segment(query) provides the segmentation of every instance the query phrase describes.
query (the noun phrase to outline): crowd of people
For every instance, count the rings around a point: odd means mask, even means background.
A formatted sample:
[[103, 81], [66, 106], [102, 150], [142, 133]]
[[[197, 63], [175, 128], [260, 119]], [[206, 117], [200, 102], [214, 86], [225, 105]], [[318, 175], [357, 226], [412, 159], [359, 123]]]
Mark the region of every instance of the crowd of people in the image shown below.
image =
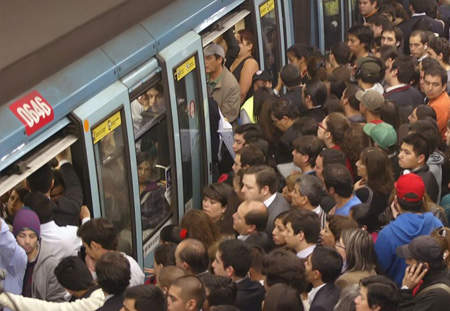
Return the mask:
[[[83, 191], [76, 173], [63, 151], [57, 158], [57, 174], [47, 163], [9, 193], [5, 217], [0, 218], [0, 275], [2, 282], [0, 305], [4, 310], [213, 311], [289, 311], [356, 310], [361, 311], [448, 310], [450, 303], [450, 86], [450, 1], [420, 0], [399, 1], [358, 0], [362, 21], [348, 29], [346, 41], [333, 45], [328, 55], [323, 55], [317, 48], [297, 43], [287, 49], [288, 64], [282, 67], [277, 78], [271, 71], [262, 71], [253, 55], [256, 45], [253, 35], [248, 29], [223, 33], [223, 40], [205, 47], [204, 54], [210, 101], [211, 123], [214, 182], [204, 188], [202, 205], [186, 212], [179, 223], [162, 227], [152, 269], [142, 269], [132, 257], [120, 251], [124, 243], [114, 222], [104, 218], [91, 218], [89, 210], [83, 203]], [[137, 160], [144, 230], [153, 229], [170, 214], [158, 174], [152, 170], [161, 142], [139, 154]], [[149, 110], [157, 114], [164, 110], [158, 86], [152, 88], [133, 103], [136, 117]], [[227, 150], [217, 129], [228, 121], [233, 129], [234, 143]], [[134, 130], [139, 131], [143, 120], [134, 117]]]

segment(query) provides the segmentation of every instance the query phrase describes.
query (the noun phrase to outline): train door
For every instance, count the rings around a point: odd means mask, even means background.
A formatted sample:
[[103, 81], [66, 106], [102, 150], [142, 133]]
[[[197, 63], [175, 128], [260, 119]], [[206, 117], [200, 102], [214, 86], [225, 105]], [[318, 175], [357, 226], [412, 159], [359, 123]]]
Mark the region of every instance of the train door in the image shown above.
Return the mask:
[[91, 186], [93, 217], [103, 217], [111, 221], [117, 229], [119, 240], [119, 250], [133, 256], [142, 265], [142, 248], [137, 246], [142, 244], [142, 237], [136, 232], [141, 232], [140, 211], [134, 209], [138, 195], [138, 188], [135, 184], [137, 180], [137, 171], [130, 168], [136, 167], [136, 161], [134, 148], [130, 148], [130, 142], [134, 141], [132, 131], [132, 124], [128, 94], [128, 89], [120, 82], [116, 82], [74, 110], [73, 116], [79, 123], [83, 131], [82, 141], [87, 160], [89, 181]]
[[283, 24], [285, 36], [284, 37], [284, 45], [286, 49], [293, 45], [295, 43], [294, 34], [294, 5], [292, 0], [283, 0], [281, 1], [282, 7]]
[[208, 115], [206, 81], [202, 52], [202, 44], [200, 36], [194, 32], [189, 32], [160, 52], [157, 57], [161, 64], [163, 80], [167, 82], [167, 92], [170, 103], [171, 116], [173, 124], [175, 153], [175, 167], [172, 180], [176, 184], [178, 213], [182, 215], [188, 210], [192, 208], [200, 209], [202, 202], [202, 188], [211, 182], [212, 178], [210, 144], [209, 122]]
[[278, 79], [278, 73], [282, 67], [286, 64], [285, 55], [285, 37], [284, 28], [282, 22], [282, 9], [280, 0], [253, 0], [253, 8], [255, 12], [256, 25], [258, 30], [258, 40], [260, 59], [260, 67], [272, 74], [273, 78], [273, 86], [277, 85]]
[[344, 41], [345, 30], [344, 13], [344, 0], [317, 0], [318, 34], [318, 46], [320, 50], [324, 53], [330, 50], [334, 44]]

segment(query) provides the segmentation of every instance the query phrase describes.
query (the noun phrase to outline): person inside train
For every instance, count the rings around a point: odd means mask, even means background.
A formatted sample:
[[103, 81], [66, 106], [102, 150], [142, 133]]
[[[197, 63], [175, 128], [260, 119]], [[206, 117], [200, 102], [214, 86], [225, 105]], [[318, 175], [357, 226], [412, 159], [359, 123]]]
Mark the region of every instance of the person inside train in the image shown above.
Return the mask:
[[249, 98], [253, 95], [252, 82], [253, 75], [259, 70], [259, 66], [253, 55], [255, 50], [256, 44], [253, 33], [247, 29], [242, 29], [237, 32], [236, 36], [239, 46], [239, 53], [236, 58], [230, 66], [230, 70], [238, 82], [241, 90], [240, 97], [240, 101], [241, 105]]
[[140, 194], [140, 200], [142, 223], [142, 230], [153, 229], [165, 219], [170, 214], [170, 209], [167, 201], [165, 197], [165, 188], [159, 181], [158, 168], [154, 167], [157, 161], [157, 157], [145, 152], [141, 152], [137, 154], [138, 175]]
[[133, 129], [135, 134], [147, 123], [158, 115], [165, 111], [164, 89], [161, 83], [157, 83], [151, 87], [136, 99], [131, 102], [131, 109], [133, 124]]
[[112, 253], [116, 253], [125, 258], [129, 262], [128, 266], [131, 271], [131, 278], [129, 281], [130, 286], [141, 285], [144, 283], [144, 274], [140, 266], [132, 257], [117, 251], [119, 241], [118, 240], [117, 230], [111, 222], [104, 218], [96, 218], [86, 222], [78, 229], [77, 234], [81, 239], [86, 253], [86, 261], [91, 271], [96, 272], [94, 266], [105, 254]]
[[239, 83], [231, 72], [224, 66], [225, 60], [225, 54], [224, 50], [220, 45], [212, 43], [204, 48], [205, 64], [205, 70], [208, 77], [208, 95], [216, 101], [221, 112], [228, 122], [235, 125], [239, 114], [241, 103], [241, 89]]
[[[74, 226], [78, 226], [78, 219], [81, 207], [83, 203], [83, 194], [79, 178], [75, 170], [69, 160], [69, 150], [65, 150], [56, 156], [59, 163], [61, 175], [62, 175], [65, 187], [65, 195], [55, 200], [55, 205], [53, 213], [55, 223], [59, 226], [64, 226], [69, 225]], [[54, 182], [53, 177], [53, 172], [49, 163], [47, 163], [26, 178], [26, 187], [32, 192], [40, 192], [50, 197], [50, 192], [53, 187]]]

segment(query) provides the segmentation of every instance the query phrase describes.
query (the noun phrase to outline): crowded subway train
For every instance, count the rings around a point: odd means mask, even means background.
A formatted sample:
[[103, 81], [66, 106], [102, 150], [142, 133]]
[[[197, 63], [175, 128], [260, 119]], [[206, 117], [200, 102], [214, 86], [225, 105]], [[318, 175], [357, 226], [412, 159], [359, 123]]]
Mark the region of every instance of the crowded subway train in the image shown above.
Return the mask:
[[[89, 38], [91, 30], [78, 24], [80, 34], [71, 32], [49, 42], [39, 42], [25, 50], [7, 51], [8, 44], [2, 44], [4, 59], [1, 75], [0, 169], [1, 173], [0, 194], [4, 195], [61, 152], [68, 149], [83, 192], [83, 203], [89, 207], [93, 217], [105, 217], [113, 222], [119, 231], [124, 251], [136, 258], [141, 265], [151, 266], [151, 252], [158, 242], [158, 231], [166, 223], [178, 223], [185, 211], [202, 205], [201, 189], [212, 181], [211, 140], [209, 130], [209, 116], [203, 48], [229, 31], [249, 30], [254, 36], [254, 56], [262, 68], [271, 72], [275, 83], [280, 68], [287, 63], [286, 50], [296, 40], [312, 43], [325, 51], [332, 40], [343, 40], [344, 32], [352, 21], [355, 1], [292, 1], [288, 0], [222, 1], [196, 0], [152, 3], [149, 16], [121, 25], [115, 24], [115, 34], [104, 34], [113, 38], [99, 45], [102, 28], [97, 29], [95, 42]], [[155, 209], [142, 207], [147, 199], [139, 195], [148, 186], [159, 190], [158, 217], [152, 220]], [[51, 10], [35, 8], [43, 14], [56, 15], [58, 7]], [[94, 18], [98, 25], [110, 16], [105, 13]], [[110, 15], [125, 8], [120, 6], [111, 9], [107, 4]], [[4, 12], [9, 9], [7, 1], [2, 4]], [[76, 58], [79, 51], [86, 51], [83, 56]], [[142, 110], [143, 105], [152, 109]]]

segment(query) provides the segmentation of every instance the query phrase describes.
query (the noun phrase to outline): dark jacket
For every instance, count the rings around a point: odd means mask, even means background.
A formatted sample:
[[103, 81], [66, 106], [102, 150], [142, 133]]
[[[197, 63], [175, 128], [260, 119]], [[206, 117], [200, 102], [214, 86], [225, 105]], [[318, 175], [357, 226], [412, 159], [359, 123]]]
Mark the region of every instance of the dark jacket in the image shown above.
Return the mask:
[[238, 308], [242, 311], [261, 311], [261, 306], [265, 296], [265, 292], [263, 286], [259, 282], [251, 280], [247, 277], [236, 283], [237, 287], [237, 295], [235, 305]]
[[299, 133], [295, 130], [293, 125], [287, 131], [283, 133], [281, 137], [280, 137], [276, 146], [273, 150], [275, 161], [278, 165], [279, 164], [289, 163], [293, 161], [292, 152], [294, 148], [293, 143], [296, 138], [299, 137]]
[[273, 226], [276, 217], [283, 212], [291, 210], [291, 206], [281, 194], [277, 192], [274, 201], [267, 207], [268, 209], [268, 220], [266, 228], [266, 232], [268, 233], [270, 237], [272, 236]]
[[97, 311], [120, 311], [123, 306], [123, 299], [124, 301], [123, 295], [115, 295], [105, 301], [104, 305], [96, 310]]
[[423, 279], [423, 283], [420, 287], [416, 295], [413, 297], [412, 290], [401, 290], [399, 311], [406, 311], [404, 310], [413, 311], [448, 311], [450, 304], [450, 294], [443, 289], [433, 289], [421, 295], [420, 293], [428, 287], [440, 283], [450, 286], [450, 273], [446, 266], [443, 265], [438, 268], [432, 269], [428, 272]]
[[313, 301], [311, 303], [309, 311], [333, 311], [334, 307], [337, 303], [339, 299], [340, 293], [340, 289], [333, 283], [328, 283], [318, 291], [315, 296]]
[[56, 207], [54, 211], [54, 219], [55, 223], [59, 226], [65, 226], [69, 225], [78, 226], [78, 219], [80, 211], [83, 201], [83, 194], [80, 181], [78, 175], [73, 167], [70, 163], [66, 163], [61, 166], [60, 171], [63, 178], [65, 190], [65, 194], [56, 201]]
[[402, 30], [404, 37], [404, 52], [405, 56], [410, 54], [409, 43], [409, 38], [412, 32], [412, 29], [416, 23], [422, 19], [426, 19], [425, 20], [430, 22], [433, 27], [433, 32], [438, 33], [440, 37], [443, 37], [443, 24], [426, 15], [421, 15], [419, 16], [415, 16], [411, 17], [408, 21], [405, 21], [398, 25], [401, 30]]
[[303, 105], [302, 98], [302, 86], [298, 86], [291, 89], [285, 94], [280, 97], [280, 99], [286, 99], [297, 106], [300, 113], [300, 114], [306, 111], [306, 107]]
[[428, 165], [425, 165], [420, 168], [412, 172], [418, 175], [423, 179], [427, 193], [434, 202], [438, 202], [439, 186], [434, 175], [429, 170], [429, 169]]
[[400, 87], [392, 90], [384, 94], [385, 99], [395, 101], [397, 106], [399, 109], [402, 123], [408, 123], [408, 117], [417, 106], [423, 103], [423, 97], [421, 93], [416, 89], [407, 84], [406, 86]]

